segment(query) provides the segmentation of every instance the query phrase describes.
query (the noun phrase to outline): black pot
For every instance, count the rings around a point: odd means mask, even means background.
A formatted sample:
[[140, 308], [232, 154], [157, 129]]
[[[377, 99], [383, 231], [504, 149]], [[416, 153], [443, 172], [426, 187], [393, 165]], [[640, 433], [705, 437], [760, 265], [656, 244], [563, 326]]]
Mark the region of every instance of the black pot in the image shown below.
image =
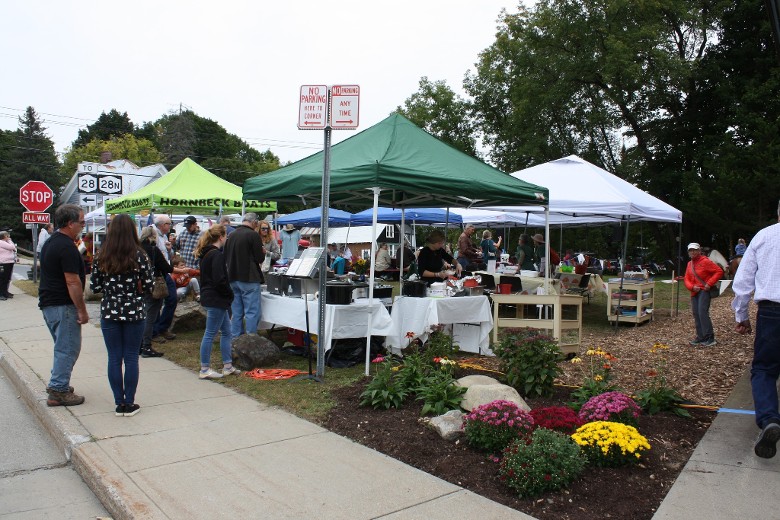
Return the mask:
[[420, 281], [404, 281], [402, 288], [402, 296], [419, 297], [425, 297], [427, 293], [427, 283]]
[[326, 303], [331, 304], [335, 304], [348, 305], [352, 303], [352, 294], [355, 287], [353, 284], [346, 282], [326, 282]]

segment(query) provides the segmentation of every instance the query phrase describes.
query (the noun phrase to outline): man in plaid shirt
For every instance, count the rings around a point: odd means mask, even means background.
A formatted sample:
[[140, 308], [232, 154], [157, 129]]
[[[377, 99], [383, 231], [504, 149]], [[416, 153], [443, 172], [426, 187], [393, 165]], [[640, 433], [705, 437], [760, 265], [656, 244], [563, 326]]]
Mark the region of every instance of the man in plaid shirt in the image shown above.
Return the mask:
[[194, 269], [198, 268], [194, 252], [198, 243], [201, 233], [197, 224], [195, 217], [191, 216], [187, 216], [183, 221], [185, 229], [177, 239], [177, 248], [180, 255], [188, 268]]

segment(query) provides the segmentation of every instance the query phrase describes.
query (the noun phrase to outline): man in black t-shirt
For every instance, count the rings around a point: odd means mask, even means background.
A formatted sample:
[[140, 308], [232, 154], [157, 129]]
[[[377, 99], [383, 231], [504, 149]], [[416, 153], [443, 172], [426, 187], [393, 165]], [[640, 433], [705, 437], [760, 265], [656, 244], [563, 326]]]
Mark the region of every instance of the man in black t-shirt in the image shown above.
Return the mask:
[[72, 204], [66, 204], [57, 208], [55, 215], [55, 223], [57, 230], [46, 242], [41, 251], [41, 279], [39, 289], [39, 306], [54, 341], [53, 367], [49, 384], [47, 388], [48, 397], [47, 406], [72, 406], [82, 404], [85, 400], [83, 396], [75, 394], [69, 383], [72, 371], [81, 349], [81, 325], [88, 323], [89, 319], [83, 295], [85, 280], [85, 269], [83, 260], [75, 243], [84, 225], [84, 213], [80, 207]]

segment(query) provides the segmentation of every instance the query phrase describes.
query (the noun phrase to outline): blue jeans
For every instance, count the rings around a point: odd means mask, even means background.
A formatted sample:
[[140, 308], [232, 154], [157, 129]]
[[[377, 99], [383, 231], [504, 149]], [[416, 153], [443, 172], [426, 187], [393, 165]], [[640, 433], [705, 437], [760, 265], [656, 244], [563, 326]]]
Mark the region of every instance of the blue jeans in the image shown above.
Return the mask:
[[231, 324], [229, 311], [225, 309], [210, 307], [204, 307], [207, 313], [205, 330], [200, 349], [200, 354], [201, 366], [209, 366], [210, 362], [213, 340], [216, 335], [217, 331], [221, 331], [220, 344], [220, 348], [223, 364], [232, 363], [231, 342]]
[[232, 333], [233, 337], [237, 337], [247, 332], [252, 333], [257, 333], [261, 312], [260, 294], [261, 290], [260, 283], [252, 282], [233, 281], [230, 285], [234, 293], [234, 298], [232, 304]]
[[153, 336], [156, 336], [165, 332], [169, 329], [172, 323], [175, 311], [178, 301], [176, 286], [171, 276], [168, 273], [165, 277], [166, 284], [168, 288], [168, 295], [164, 300], [164, 306], [157, 321], [154, 325]]
[[145, 320], [135, 321], [114, 321], [101, 318], [101, 329], [103, 334], [108, 356], [107, 374], [116, 405], [129, 404], [134, 404], [135, 395], [139, 378], [139, 367], [138, 360], [140, 347], [145, 325]]
[[80, 353], [81, 347], [81, 325], [77, 322], [78, 314], [75, 305], [43, 307], [42, 312], [45, 321], [54, 341], [53, 364], [49, 386], [52, 390], [60, 392], [67, 392], [70, 385], [71, 373]]
[[777, 381], [780, 374], [780, 306], [759, 305], [757, 315], [754, 346], [754, 356], [751, 369], [751, 383], [757, 424], [761, 429], [769, 422], [780, 422], [780, 414], [778, 410], [778, 402]]
[[710, 304], [711, 298], [709, 292], [701, 290], [696, 296], [691, 297], [691, 307], [695, 323], [696, 331], [696, 340], [704, 342], [708, 342], [714, 340], [714, 332], [712, 322], [709, 315]]

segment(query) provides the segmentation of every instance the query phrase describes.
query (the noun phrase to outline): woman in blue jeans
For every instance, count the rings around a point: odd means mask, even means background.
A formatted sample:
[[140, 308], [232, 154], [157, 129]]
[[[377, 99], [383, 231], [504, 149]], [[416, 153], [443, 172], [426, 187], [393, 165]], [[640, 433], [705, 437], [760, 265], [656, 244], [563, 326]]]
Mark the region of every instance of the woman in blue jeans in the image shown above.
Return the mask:
[[[224, 376], [241, 374], [232, 364], [231, 343], [231, 330], [230, 311], [234, 296], [228, 279], [224, 256], [222, 250], [227, 237], [225, 227], [219, 224], [213, 226], [201, 235], [194, 255], [200, 260], [201, 282], [201, 304], [206, 310], [207, 315], [205, 332], [200, 347], [200, 356], [201, 368], [199, 374], [199, 379], [218, 379]], [[216, 335], [217, 331], [221, 331], [220, 348], [223, 365], [221, 373], [214, 370], [210, 367], [210, 360], [213, 340]]]
[[116, 416], [133, 416], [139, 412], [140, 406], [134, 402], [139, 378], [139, 349], [145, 325], [145, 311], [144, 294], [152, 289], [152, 268], [146, 255], [141, 247], [133, 221], [125, 214], [119, 214], [111, 222], [103, 245], [92, 265], [91, 288], [94, 293], [103, 293], [101, 304], [101, 327], [108, 355], [108, 377], [116, 405]]

